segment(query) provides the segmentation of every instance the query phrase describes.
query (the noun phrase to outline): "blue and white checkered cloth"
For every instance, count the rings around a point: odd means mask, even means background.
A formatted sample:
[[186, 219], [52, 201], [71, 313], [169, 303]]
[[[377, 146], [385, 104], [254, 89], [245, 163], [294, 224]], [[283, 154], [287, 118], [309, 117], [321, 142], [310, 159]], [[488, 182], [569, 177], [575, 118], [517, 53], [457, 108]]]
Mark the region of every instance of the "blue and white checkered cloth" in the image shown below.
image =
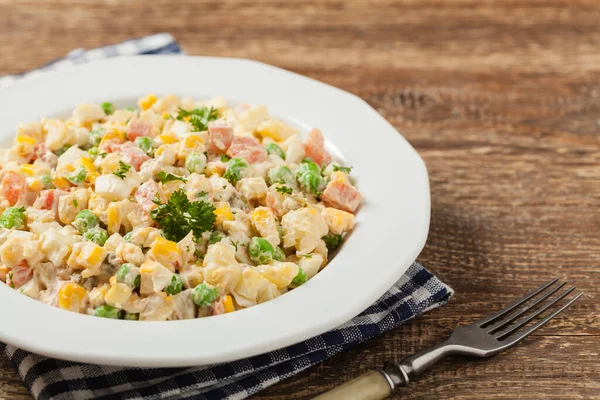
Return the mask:
[[[426, 311], [447, 303], [453, 291], [418, 263], [414, 263], [403, 277], [397, 282], [374, 304], [350, 321], [333, 330], [303, 342], [269, 353], [233, 362], [203, 367], [142, 369], [91, 365], [48, 358], [21, 350], [9, 345], [0, 344], [17, 369], [20, 375], [36, 399], [181, 399], [185, 398], [206, 399], [243, 399], [267, 387], [296, 374], [340, 352], [379, 335]], [[41, 74], [45, 71], [67, 68], [77, 64], [108, 57], [137, 54], [182, 54], [183, 52], [171, 35], [163, 33], [129, 41], [116, 45], [90, 50], [78, 49], [71, 52], [63, 59], [55, 60], [38, 70], [20, 75], [0, 78], [0, 88], [23, 76]]]

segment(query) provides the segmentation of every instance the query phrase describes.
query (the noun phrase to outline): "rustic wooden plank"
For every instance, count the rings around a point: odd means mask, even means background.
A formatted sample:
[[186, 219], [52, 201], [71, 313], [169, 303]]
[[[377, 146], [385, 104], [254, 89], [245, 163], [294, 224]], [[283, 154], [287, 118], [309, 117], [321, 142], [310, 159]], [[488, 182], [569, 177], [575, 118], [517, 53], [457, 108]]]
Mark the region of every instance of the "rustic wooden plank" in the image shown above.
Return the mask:
[[[155, 0], [150, 4], [143, 1], [56, 0], [24, 1], [0, 0], [0, 75], [31, 69], [80, 46], [95, 47], [165, 30], [173, 33], [189, 54], [248, 57], [276, 65], [325, 81], [361, 96], [396, 126], [425, 159], [431, 176], [432, 214], [429, 240], [419, 260], [457, 290], [452, 304], [423, 316], [390, 333], [337, 356], [257, 395], [264, 399], [309, 398], [384, 362], [443, 340], [455, 326], [476, 319], [555, 275], [575, 283], [587, 294], [579, 303], [522, 346], [490, 360], [472, 362], [465, 359], [446, 361], [394, 397], [405, 399], [553, 399], [600, 398], [598, 355], [600, 351], [600, 273], [600, 213], [600, 51], [600, 4], [592, 0], [459, 0], [295, 1], [272, 0], [261, 2], [234, 0], [204, 2]], [[0, 357], [0, 398], [30, 398], [26, 390], [5, 357]]]

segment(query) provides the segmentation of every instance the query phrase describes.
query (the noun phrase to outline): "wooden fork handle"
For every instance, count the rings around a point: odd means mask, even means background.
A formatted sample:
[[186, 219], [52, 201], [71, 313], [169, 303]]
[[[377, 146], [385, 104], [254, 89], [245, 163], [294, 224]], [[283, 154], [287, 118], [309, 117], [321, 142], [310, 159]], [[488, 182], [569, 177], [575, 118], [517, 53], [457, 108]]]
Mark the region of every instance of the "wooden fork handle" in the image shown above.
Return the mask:
[[381, 372], [374, 370], [367, 372], [360, 376], [342, 385], [320, 395], [312, 400], [338, 400], [342, 399], [347, 400], [381, 400], [386, 398], [393, 392], [390, 384]]

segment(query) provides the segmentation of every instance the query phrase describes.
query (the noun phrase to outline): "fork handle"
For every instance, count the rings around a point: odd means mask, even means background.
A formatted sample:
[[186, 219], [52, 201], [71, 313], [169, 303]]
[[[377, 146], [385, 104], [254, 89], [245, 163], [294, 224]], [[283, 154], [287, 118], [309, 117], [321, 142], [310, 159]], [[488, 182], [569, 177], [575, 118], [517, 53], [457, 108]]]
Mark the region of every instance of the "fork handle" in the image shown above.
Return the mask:
[[407, 386], [411, 378], [416, 377], [448, 355], [455, 353], [457, 347], [450, 341], [448, 340], [406, 358], [397, 363], [388, 361], [383, 370], [378, 370], [370, 371], [336, 388], [322, 394], [314, 398], [314, 400], [336, 400], [340, 399], [349, 400], [379, 400], [387, 398], [398, 386]]
[[316, 397], [312, 400], [337, 400], [341, 399], [348, 400], [382, 400], [389, 396], [392, 392], [392, 387], [390, 383], [381, 371], [375, 370], [371, 370], [356, 378], [346, 383]]

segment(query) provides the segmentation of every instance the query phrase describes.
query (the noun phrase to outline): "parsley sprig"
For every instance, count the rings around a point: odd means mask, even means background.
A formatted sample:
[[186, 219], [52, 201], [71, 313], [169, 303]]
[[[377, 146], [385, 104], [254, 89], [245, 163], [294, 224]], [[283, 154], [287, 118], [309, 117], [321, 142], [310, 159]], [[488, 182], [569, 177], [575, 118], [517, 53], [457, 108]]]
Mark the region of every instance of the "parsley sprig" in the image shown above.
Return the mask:
[[190, 202], [184, 190], [180, 189], [173, 193], [167, 203], [161, 203], [159, 196], [153, 202], [159, 206], [151, 211], [151, 217], [159, 226], [168, 240], [180, 241], [191, 231], [198, 240], [203, 232], [212, 230], [216, 220], [215, 209], [214, 205], [201, 200]]
[[157, 175], [158, 180], [163, 184], [164, 184], [171, 181], [175, 181], [177, 180], [186, 183], [187, 181], [188, 180], [180, 176], [175, 175], [171, 173], [168, 173], [164, 171], [160, 171]]
[[208, 129], [208, 123], [215, 120], [219, 118], [218, 110], [212, 107], [209, 109], [205, 107], [199, 108], [189, 111], [183, 109], [179, 106], [178, 112], [177, 119], [182, 120], [188, 116], [190, 123], [196, 132], [205, 131]]
[[289, 194], [291, 195], [293, 191], [292, 192], [292, 188], [289, 187], [284, 185], [285, 186], [276, 187], [275, 190], [280, 193], [285, 194]]
[[333, 167], [333, 171], [339, 171], [344, 172], [348, 174], [351, 172], [352, 167], [345, 167], [334, 164]]
[[119, 169], [118, 169], [112, 173], [121, 179], [125, 179], [125, 176], [127, 172], [131, 169], [131, 166], [124, 163], [123, 161], [119, 160]]

